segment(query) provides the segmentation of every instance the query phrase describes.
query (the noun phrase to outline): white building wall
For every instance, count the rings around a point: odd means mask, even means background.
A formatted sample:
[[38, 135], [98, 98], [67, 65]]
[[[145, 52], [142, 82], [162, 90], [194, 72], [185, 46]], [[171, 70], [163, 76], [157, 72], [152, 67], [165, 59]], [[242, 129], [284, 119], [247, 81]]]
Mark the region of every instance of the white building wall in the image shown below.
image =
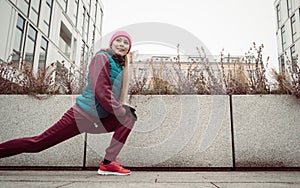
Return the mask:
[[7, 47], [10, 47], [12, 42], [12, 25], [15, 25], [15, 11], [11, 6], [10, 4], [5, 1], [1, 0], [3, 1], [0, 1], [0, 20], [1, 24], [0, 35], [1, 39], [0, 46], [0, 59], [5, 60], [9, 57], [10, 52]]
[[[291, 47], [295, 46], [296, 55], [298, 55], [298, 64], [300, 64], [300, 0], [275, 0], [274, 3], [274, 8], [277, 16], [280, 16], [280, 22], [277, 22], [277, 30], [276, 30], [278, 54], [279, 62], [279, 67], [281, 67], [280, 57], [284, 57], [285, 66], [285, 70], [287, 67], [286, 63], [287, 59], [291, 60]], [[292, 35], [292, 27], [291, 18], [294, 14], [295, 16], [295, 27], [296, 35], [294, 36], [294, 40], [293, 42]], [[282, 46], [282, 36], [281, 29], [284, 25], [285, 29], [285, 39], [286, 43], [284, 49]], [[277, 5], [279, 5], [280, 9], [280, 15], [277, 15]], [[292, 9], [288, 10], [288, 2], [291, 8]]]
[[[95, 20], [96, 10], [96, 3], [97, 5], [97, 16], [102, 16], [99, 12], [100, 8], [103, 12], [103, 6], [101, 0], [79, 0], [78, 17], [76, 26], [74, 15], [78, 11], [75, 7], [75, 0], [67, 1], [67, 12], [65, 12], [64, 7], [60, 6], [59, 2], [65, 2], [62, 0], [53, 0], [52, 11], [49, 36], [48, 36], [39, 28], [42, 21], [41, 16], [45, 14], [46, 4], [46, 0], [40, 0], [41, 3], [40, 8], [40, 23], [36, 25], [27, 17], [22, 13], [18, 7], [21, 0], [0, 0], [0, 22], [1, 26], [0, 33], [0, 55], [0, 59], [6, 60], [13, 51], [13, 47], [15, 36], [18, 14], [20, 14], [26, 19], [26, 23], [31, 24], [37, 31], [37, 36], [35, 46], [33, 69], [37, 72], [42, 38], [43, 36], [48, 41], [47, 58], [47, 66], [52, 63], [57, 61], [61, 62], [64, 61], [67, 68], [69, 63], [75, 63], [77, 68], [80, 68], [81, 51], [83, 42], [82, 30], [84, 5], [89, 13], [90, 19], [88, 39], [85, 42], [90, 50], [94, 44], [91, 42], [95, 42], [101, 37], [102, 23], [100, 17]], [[70, 57], [66, 56], [59, 46], [60, 38], [60, 30], [62, 21], [72, 35], [71, 40]], [[92, 40], [93, 36], [94, 23], [96, 24], [95, 39], [94, 41]], [[23, 36], [23, 41], [27, 34], [26, 32]], [[76, 38], [76, 45], [74, 42]], [[90, 1], [92, 5], [89, 5]]]

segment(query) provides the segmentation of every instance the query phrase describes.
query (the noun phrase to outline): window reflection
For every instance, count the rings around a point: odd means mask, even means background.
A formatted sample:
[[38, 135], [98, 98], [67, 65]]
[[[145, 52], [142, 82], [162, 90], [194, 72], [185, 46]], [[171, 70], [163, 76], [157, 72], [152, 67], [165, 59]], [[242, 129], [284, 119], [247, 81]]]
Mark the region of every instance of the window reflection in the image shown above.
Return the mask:
[[24, 62], [23, 66], [27, 67], [28, 68], [32, 68], [34, 59], [34, 53], [35, 49], [36, 37], [37, 32], [30, 24], [28, 30], [27, 34], [26, 43], [26, 44], [24, 56]]
[[24, 29], [25, 25], [25, 19], [20, 15], [18, 15], [16, 28], [15, 32], [15, 36], [13, 46], [13, 51], [14, 53], [12, 57], [12, 61], [15, 66], [18, 67], [21, 56], [22, 45]]
[[39, 58], [38, 71], [42, 71], [45, 70], [46, 64], [47, 54], [48, 42], [43, 36], [41, 42], [40, 51]]
[[18, 6], [20, 9], [25, 15], [26, 16], [28, 16], [29, 2], [29, 0], [18, 0]]
[[51, 19], [52, 2], [52, 0], [47, 0], [46, 5], [43, 10], [41, 17], [40, 26], [40, 28], [46, 36], [49, 36], [50, 23]]

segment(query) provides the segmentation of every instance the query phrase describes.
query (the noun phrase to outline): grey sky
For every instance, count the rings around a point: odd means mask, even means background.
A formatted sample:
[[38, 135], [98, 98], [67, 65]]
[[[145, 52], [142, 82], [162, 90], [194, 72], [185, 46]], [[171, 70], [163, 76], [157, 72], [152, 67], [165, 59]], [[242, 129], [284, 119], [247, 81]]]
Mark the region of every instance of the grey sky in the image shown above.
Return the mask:
[[[202, 41], [214, 55], [218, 55], [224, 47], [225, 52], [234, 55], [242, 55], [249, 50], [253, 42], [259, 44], [263, 43], [265, 47], [263, 51], [264, 59], [270, 55], [270, 67], [277, 67], [276, 23], [276, 16], [273, 5], [274, 0], [183, 0], [129, 0], [125, 1], [117, 0], [102, 0], [104, 7], [104, 14], [103, 31], [104, 35], [114, 30], [127, 25], [144, 22], [160, 22], [174, 25], [182, 28], [192, 33]], [[153, 49], [136, 46], [141, 53], [171, 53], [173, 50], [168, 50], [162, 47]]]

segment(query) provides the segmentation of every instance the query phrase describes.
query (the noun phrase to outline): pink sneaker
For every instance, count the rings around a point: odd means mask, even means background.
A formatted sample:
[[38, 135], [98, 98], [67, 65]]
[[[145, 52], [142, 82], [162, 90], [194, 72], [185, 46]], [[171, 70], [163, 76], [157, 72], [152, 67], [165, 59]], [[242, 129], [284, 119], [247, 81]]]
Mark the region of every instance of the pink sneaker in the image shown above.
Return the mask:
[[127, 175], [131, 174], [131, 171], [128, 169], [123, 168], [120, 163], [115, 162], [111, 162], [111, 163], [106, 165], [102, 162], [101, 161], [100, 166], [97, 173], [100, 175]]

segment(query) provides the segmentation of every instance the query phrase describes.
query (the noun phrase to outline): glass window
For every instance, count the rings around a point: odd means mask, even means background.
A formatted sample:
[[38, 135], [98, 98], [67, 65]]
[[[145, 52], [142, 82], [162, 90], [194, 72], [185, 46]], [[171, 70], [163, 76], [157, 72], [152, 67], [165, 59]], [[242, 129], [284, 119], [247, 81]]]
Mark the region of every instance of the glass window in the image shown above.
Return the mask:
[[84, 62], [85, 52], [84, 54], [85, 48], [85, 42], [83, 41], [81, 42], [83, 43], [81, 49], [80, 61], [80, 65], [83, 66]]
[[291, 46], [290, 50], [291, 52], [291, 60], [295, 59], [296, 55], [295, 45]]
[[281, 55], [279, 59], [280, 65], [279, 67], [281, 72], [285, 72], [285, 68], [284, 55]]
[[29, 16], [32, 22], [36, 25], [37, 25], [38, 21], [38, 14], [34, 13], [36, 12], [31, 11], [30, 14], [30, 16]]
[[88, 42], [89, 34], [89, 26], [90, 16], [87, 14], [85, 18], [85, 25], [84, 23], [85, 27], [84, 29], [85, 33], [84, 32], [85, 37], [83, 37], [87, 40], [85, 41]]
[[19, 0], [18, 2], [18, 6], [21, 11], [26, 15], [24, 16], [28, 16], [29, 4], [29, 0]]
[[37, 31], [30, 25], [29, 25], [27, 33], [26, 44], [25, 43], [24, 60], [24, 66], [29, 66], [27, 67], [32, 68], [34, 59], [34, 55], [35, 49], [36, 39]]
[[41, 42], [40, 51], [39, 58], [38, 71], [42, 71], [45, 70], [46, 65], [47, 53], [48, 46], [48, 42], [43, 36]]
[[296, 51], [295, 46], [294, 44], [293, 47], [292, 45], [290, 49], [291, 53], [291, 58], [292, 62], [295, 62], [297, 59]]
[[83, 72], [84, 76], [87, 70], [88, 60], [89, 56], [88, 55], [89, 49], [87, 45], [84, 41], [82, 41], [81, 54], [80, 64], [80, 68]]
[[36, 39], [36, 36], [37, 32], [31, 25], [28, 29], [28, 37], [33, 41], [37, 40]]
[[40, 28], [45, 35], [48, 36], [49, 36], [49, 31], [51, 18], [52, 6], [52, 1], [54, 0], [47, 0], [46, 5], [42, 14], [42, 18], [40, 24]]
[[22, 47], [23, 36], [25, 24], [25, 19], [20, 15], [18, 15], [16, 28], [15, 33], [13, 47], [13, 51], [14, 53], [12, 57], [12, 61], [16, 62], [18, 63], [21, 57], [21, 53]]
[[291, 27], [292, 37], [292, 41], [294, 44], [296, 37], [296, 24], [295, 13], [291, 18]]
[[72, 18], [75, 25], [76, 26], [77, 26], [78, 18], [79, 4], [79, 0], [75, 0], [74, 10], [73, 17]]
[[295, 46], [294, 44], [292, 47], [291, 45], [290, 52], [291, 50], [291, 55], [292, 69], [294, 73], [298, 72], [297, 69], [297, 58]]
[[291, 0], [286, 0], [287, 4], [288, 17], [289, 16], [291, 15], [292, 8], [291, 5], [291, 3], [292, 5]]
[[282, 51], [285, 51], [286, 43], [285, 29], [285, 28], [284, 24], [281, 29], [282, 44]]
[[82, 36], [84, 41], [87, 42], [88, 42], [89, 30], [89, 25], [90, 17], [85, 7], [83, 5], [83, 11], [84, 9], [83, 13], [82, 24], [83, 22], [82, 27]]
[[84, 66], [85, 70], [87, 68], [89, 55], [88, 52], [89, 54], [89, 48], [86, 44], [85, 49], [85, 53], [84, 51], [85, 55], [85, 65], [84, 63], [85, 67]]
[[95, 41], [96, 27], [94, 23], [93, 27], [92, 38], [91, 44], [94, 44], [95, 42]]
[[276, 7], [277, 19], [277, 25], [279, 29], [280, 26], [281, 15], [280, 10], [280, 6], [279, 3]]
[[[86, 17], [85, 19], [86, 15], [86, 11], [85, 7], [83, 7], [83, 11], [82, 24], [82, 29], [81, 27], [82, 31], [83, 39], [85, 35], [84, 36], [85, 31], [84, 33], [85, 24], [85, 21]], [[85, 39], [84, 38], [84, 40], [85, 40]]]
[[68, 29], [63, 22], [61, 22], [60, 35], [59, 46], [62, 51], [63, 51], [66, 56], [70, 58], [70, 54], [71, 44], [72, 35], [70, 31]]
[[41, 48], [45, 50], [47, 50], [48, 46], [48, 41], [43, 37], [42, 36], [41, 44]]
[[24, 18], [23, 18], [19, 15], [18, 14], [17, 23], [17, 28], [20, 28], [18, 29], [23, 30], [24, 29], [24, 25], [25, 21]]
[[76, 58], [77, 52], [76, 54], [77, 48], [77, 41], [75, 37], [73, 40], [73, 47], [72, 60], [75, 61], [76, 59]]
[[23, 32], [20, 30], [16, 30], [15, 34], [14, 45], [14, 51], [19, 52], [21, 51], [21, 47], [22, 39]]
[[79, 80], [83, 80], [86, 74], [86, 70], [84, 69], [85, 65], [84, 67], [85, 61], [84, 63], [85, 57], [85, 49], [86, 45], [84, 41], [82, 39], [82, 44], [80, 54], [80, 67], [81, 73], [79, 75]]
[[38, 22], [40, 9], [40, 0], [31, 0], [30, 5], [31, 7], [29, 17], [37, 26]]

